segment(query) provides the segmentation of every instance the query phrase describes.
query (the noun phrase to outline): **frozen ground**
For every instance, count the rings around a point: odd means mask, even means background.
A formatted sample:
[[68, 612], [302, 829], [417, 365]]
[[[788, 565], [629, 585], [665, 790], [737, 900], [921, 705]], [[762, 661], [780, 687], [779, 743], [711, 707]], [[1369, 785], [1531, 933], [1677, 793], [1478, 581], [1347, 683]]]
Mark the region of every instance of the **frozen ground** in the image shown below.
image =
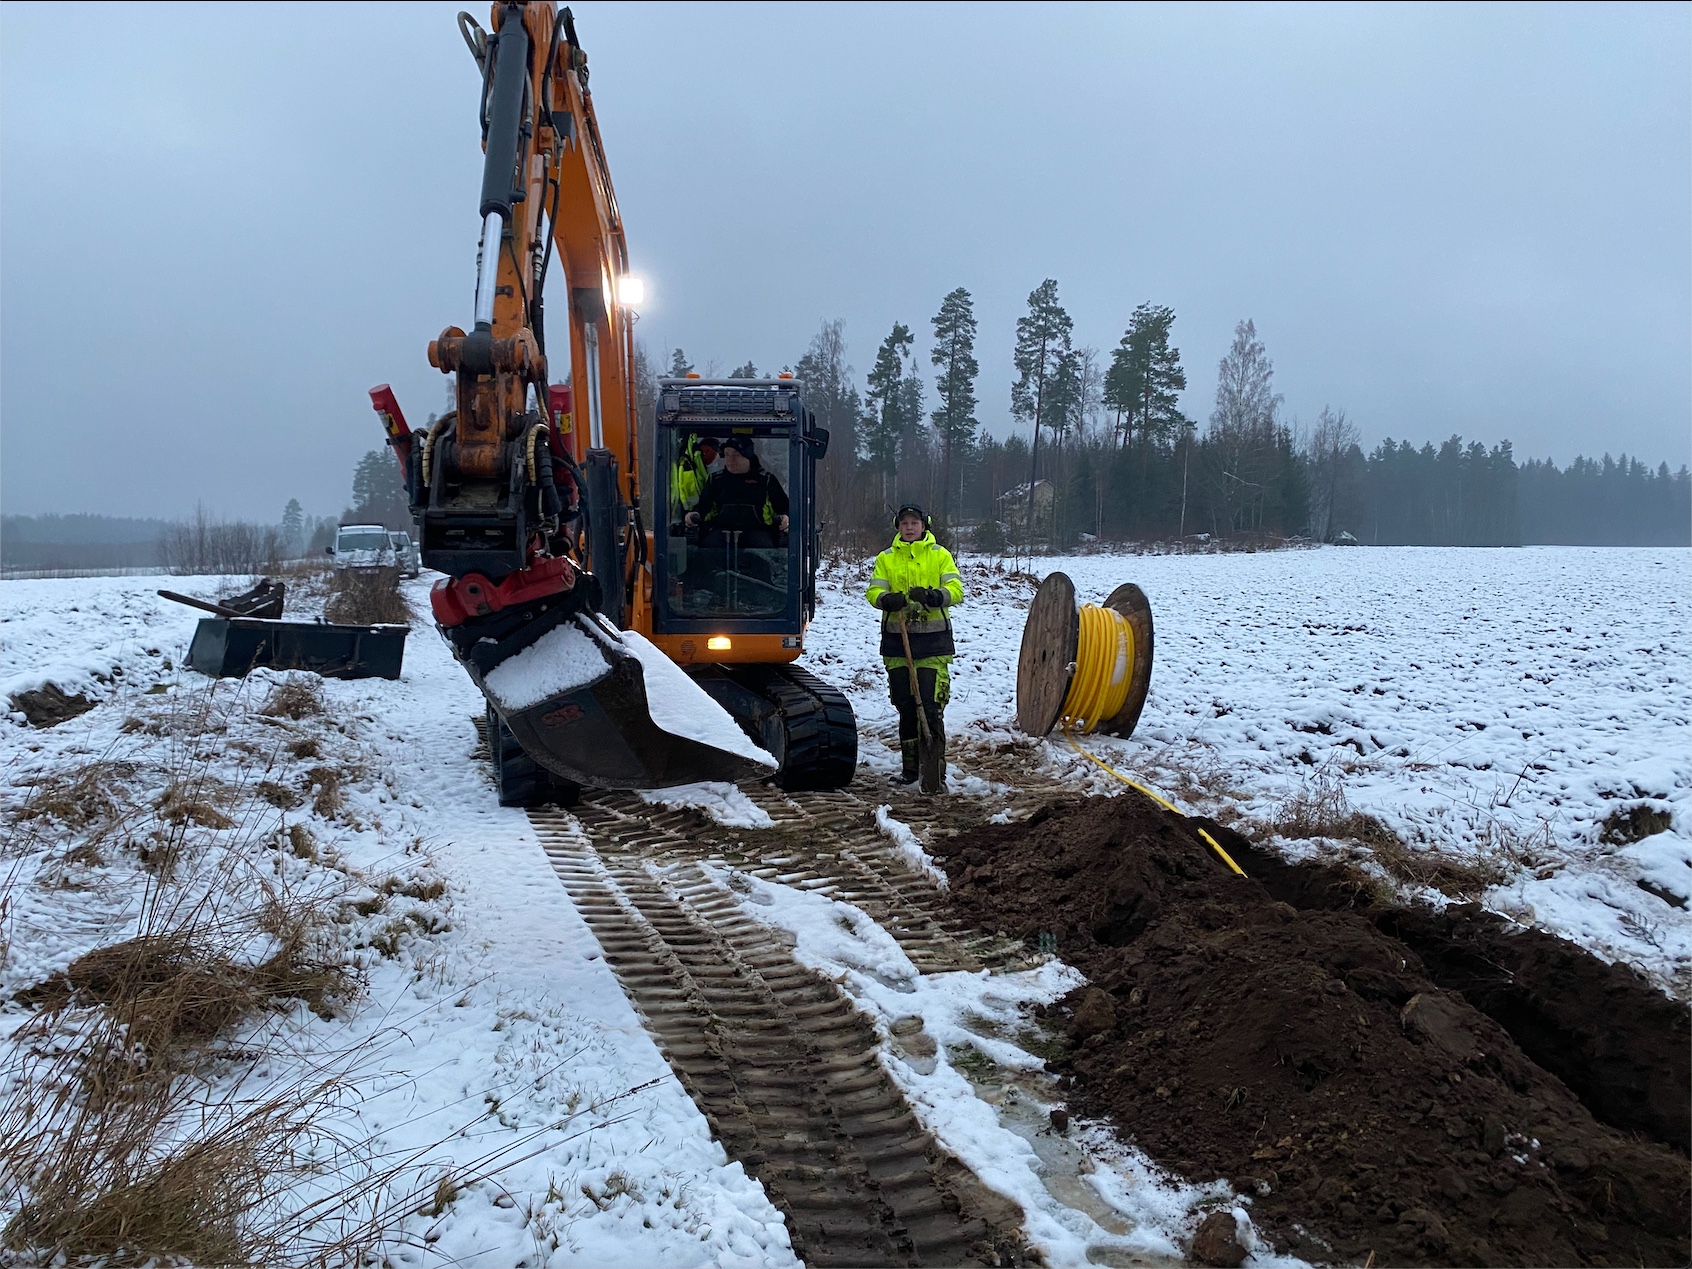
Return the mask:
[[[346, 895], [345, 951], [366, 983], [362, 1000], [341, 1016], [269, 1019], [292, 1055], [347, 1054], [347, 1095], [331, 1125], [372, 1168], [393, 1167], [389, 1198], [433, 1194], [395, 1227], [391, 1256], [400, 1264], [787, 1264], [793, 1259], [780, 1213], [722, 1150], [646, 1035], [519, 812], [499, 809], [475, 752], [479, 696], [426, 624], [413, 629], [401, 682], [323, 683], [324, 712], [296, 719], [261, 712], [275, 685], [264, 676], [213, 690], [179, 667], [197, 616], [152, 594], [161, 583], [206, 596], [235, 588], [215, 580], [127, 577], [0, 583], [0, 696], [51, 682], [100, 701], [94, 711], [42, 732], [0, 714], [1, 811], [14, 812], [43, 778], [100, 762], [124, 762], [122, 829], [94, 854], [67, 854], [78, 832], [49, 818], [10, 828], [0, 869], [8, 894], [0, 999], [133, 932], [146, 868], [132, 840], [154, 830], [165, 788], [191, 768], [251, 809], [235, 827], [202, 830], [206, 861], [252, 853], [296, 888]], [[1417, 849], [1504, 860], [1510, 875], [1485, 901], [1686, 988], [1692, 965], [1692, 832], [1691, 553], [1539, 548], [1515, 551], [1328, 550], [1228, 556], [1090, 556], [1041, 562], [1068, 571], [1086, 601], [1133, 580], [1149, 593], [1158, 628], [1152, 695], [1134, 740], [1087, 742], [1102, 756], [1195, 808], [1273, 823], [1291, 799], [1339, 787], [1353, 808], [1379, 817]], [[796, 934], [800, 957], [840, 980], [885, 1038], [884, 1061], [933, 1131], [1029, 1212], [1029, 1232], [1060, 1263], [1097, 1234], [1083, 1204], [1042, 1191], [1034, 1158], [973, 1102], [946, 1054], [966, 1011], [1009, 1017], [1063, 988], [1056, 967], [1012, 981], [915, 982], [896, 945], [864, 915], [760, 882], [745, 890], [749, 911]], [[1014, 669], [1029, 584], [968, 561], [951, 727], [989, 745], [1012, 744]], [[892, 767], [891, 716], [858, 567], [830, 572], [806, 660], [854, 696], [869, 766]], [[1120, 1246], [1146, 1252], [1181, 1243], [1199, 1193], [1169, 1186], [1094, 1128], [1092, 1201], [1134, 1226]], [[759, 809], [727, 786], [697, 786], [654, 796], [757, 830]], [[1670, 829], [1626, 845], [1599, 840], [1610, 812], [1638, 805], [1668, 813]], [[1114, 793], [1114, 783], [1056, 740], [1036, 755], [1079, 788]], [[932, 1067], [900, 1046], [911, 1014], [941, 1043]], [[885, 816], [880, 829], [920, 870], [927, 857], [907, 827]], [[307, 830], [316, 850], [256, 849], [287, 825]], [[954, 767], [953, 786], [991, 797], [1000, 786]], [[0, 1011], [0, 1042], [9, 1044], [24, 1015], [14, 1004]], [[262, 780], [298, 795], [254, 800]], [[457, 1193], [440, 1178], [490, 1173]], [[1344, 850], [1344, 842], [1315, 841], [1288, 849]], [[322, 1193], [328, 1179], [304, 1177], [301, 1194]], [[324, 768], [343, 773], [329, 798]]]
[[[130, 802], [145, 811], [183, 770], [247, 809], [234, 828], [204, 833], [209, 877], [220, 859], [247, 855], [367, 909], [395, 876], [404, 889], [368, 916], [351, 906], [344, 950], [366, 983], [363, 998], [345, 1016], [324, 1020], [307, 1011], [253, 1028], [281, 1027], [277, 1044], [296, 1060], [274, 1063], [276, 1080], [319, 1060], [342, 1068], [347, 1094], [326, 1125], [353, 1148], [328, 1163], [356, 1174], [395, 1170], [378, 1197], [407, 1216], [389, 1231], [394, 1264], [780, 1265], [794, 1263], [782, 1215], [738, 1163], [730, 1163], [648, 1036], [544, 858], [522, 811], [499, 808], [475, 749], [480, 697], [430, 628], [419, 623], [409, 641], [402, 681], [323, 682], [326, 712], [297, 720], [263, 715], [270, 675], [219, 684], [209, 698], [215, 726], [198, 725], [207, 681], [178, 668], [198, 616], [151, 593], [161, 584], [204, 596], [232, 590], [215, 579], [123, 578], [0, 583], [0, 691], [11, 693], [49, 679], [102, 700], [95, 710], [42, 732], [0, 716], [4, 811], [14, 812], [44, 777], [97, 762], [134, 764]], [[8, 893], [0, 999], [61, 969], [82, 953], [132, 936], [148, 871], [127, 844], [66, 862], [67, 827], [36, 820], [33, 834], [10, 827], [0, 869]], [[303, 862], [288, 849], [264, 849], [285, 822], [310, 832], [317, 859]], [[306, 799], [287, 811], [238, 794], [265, 779]], [[325, 767], [346, 773], [338, 807], [313, 802]], [[0, 1036], [8, 1042], [26, 1015], [14, 1005], [0, 1013]], [[299, 1194], [314, 1197], [335, 1186], [331, 1175], [298, 1179]], [[438, 1202], [437, 1183], [467, 1174], [483, 1178]], [[296, 761], [286, 746], [313, 740], [318, 755]], [[124, 832], [145, 831], [145, 815], [125, 821]], [[127, 718], [157, 725], [125, 731]]]
[[[1120, 582], [1139, 583], [1150, 599], [1157, 631], [1150, 699], [1132, 741], [1089, 738], [1089, 748], [1197, 809], [1273, 823], [1291, 800], [1341, 790], [1352, 809], [1379, 817], [1413, 847], [1506, 867], [1509, 877], [1484, 895], [1487, 905], [1576, 940], [1611, 959], [1631, 961], [1684, 996], [1692, 981], [1692, 671], [1692, 551], [1539, 547], [1512, 550], [1363, 548], [1206, 555], [1092, 555], [1037, 560], [1037, 572], [1068, 571], [1082, 602], [1099, 603]], [[1029, 585], [966, 561], [966, 604], [955, 613], [959, 645], [948, 727], [1011, 742], [1015, 669]], [[848, 687], [862, 719], [885, 740], [893, 722], [875, 652], [875, 616], [861, 600], [867, 569], [845, 565], [831, 571], [807, 648], [817, 671]], [[1643, 806], [1671, 816], [1670, 829], [1629, 844], [1602, 841], [1602, 826], [1613, 812]], [[1091, 789], [1114, 791], [1115, 783], [1055, 738], [1045, 745], [1045, 759]], [[892, 753], [873, 743], [866, 760], [890, 766]], [[1298, 842], [1289, 850], [1340, 849], [1340, 843]]]

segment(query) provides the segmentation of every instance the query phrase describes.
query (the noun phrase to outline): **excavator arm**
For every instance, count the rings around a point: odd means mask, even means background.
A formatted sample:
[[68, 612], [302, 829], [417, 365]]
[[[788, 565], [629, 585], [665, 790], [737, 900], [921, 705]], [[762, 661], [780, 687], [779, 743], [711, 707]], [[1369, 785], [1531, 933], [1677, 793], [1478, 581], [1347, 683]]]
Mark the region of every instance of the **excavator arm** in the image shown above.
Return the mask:
[[[446, 574], [430, 594], [436, 623], [490, 702], [489, 723], [525, 753], [560, 782], [617, 787], [651, 787], [743, 777], [774, 764], [678, 668], [642, 637], [646, 535], [642, 529], [627, 246], [588, 85], [588, 65], [569, 9], [535, 1], [494, 4], [488, 30], [462, 12], [458, 24], [480, 71], [484, 166], [478, 213], [481, 227], [471, 330], [449, 325], [428, 347], [429, 363], [454, 379], [454, 408], [419, 438], [411, 433], [389, 388], [372, 389], [372, 400], [401, 464], [426, 566]], [[545, 289], [554, 256], [568, 294], [548, 297]], [[556, 301], [550, 344], [547, 299]], [[551, 383], [567, 364], [569, 384]]]

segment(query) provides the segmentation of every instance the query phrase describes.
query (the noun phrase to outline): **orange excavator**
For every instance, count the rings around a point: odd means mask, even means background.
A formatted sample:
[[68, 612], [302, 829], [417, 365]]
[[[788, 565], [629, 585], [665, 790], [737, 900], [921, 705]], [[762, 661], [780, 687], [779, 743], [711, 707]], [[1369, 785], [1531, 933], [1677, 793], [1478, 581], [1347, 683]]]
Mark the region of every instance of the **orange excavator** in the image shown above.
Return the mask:
[[[424, 565], [445, 575], [430, 592], [434, 621], [487, 700], [488, 739], [503, 804], [572, 800], [582, 787], [652, 788], [769, 776], [786, 789], [834, 788], [848, 783], [856, 764], [856, 723], [844, 694], [796, 665], [815, 605], [818, 556], [815, 467], [829, 445], [792, 377], [752, 380], [661, 379], [653, 411], [655, 472], [640, 471], [629, 256], [571, 9], [536, 1], [494, 4], [488, 30], [465, 12], [457, 20], [478, 68], [485, 158], [478, 214], [481, 230], [471, 330], [449, 325], [428, 347], [429, 363], [455, 379], [454, 408], [423, 433], [412, 431], [387, 384], [369, 393], [403, 473]], [[546, 284], [555, 260], [567, 291], [549, 355]]]

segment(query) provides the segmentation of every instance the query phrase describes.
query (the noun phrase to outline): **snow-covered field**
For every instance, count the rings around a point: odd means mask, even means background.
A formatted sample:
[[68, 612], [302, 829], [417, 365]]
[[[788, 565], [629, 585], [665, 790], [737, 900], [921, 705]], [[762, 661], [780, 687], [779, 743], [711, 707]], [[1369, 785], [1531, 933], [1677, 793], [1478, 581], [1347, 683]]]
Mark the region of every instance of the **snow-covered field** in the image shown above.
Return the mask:
[[[322, 714], [265, 714], [277, 675], [208, 687], [179, 666], [197, 616], [152, 594], [160, 584], [207, 596], [235, 588], [217, 580], [126, 577], [0, 583], [0, 697], [50, 682], [101, 701], [95, 710], [45, 731], [0, 715], [1, 809], [12, 815], [44, 778], [107, 762], [131, 838], [155, 829], [165, 786], [191, 768], [251, 811], [231, 828], [201, 826], [206, 870], [289, 823], [309, 831], [317, 850], [256, 852], [294, 889], [346, 894], [346, 931], [365, 990], [356, 1008], [326, 1019], [305, 1010], [269, 1022], [294, 1054], [346, 1054], [348, 1092], [330, 1126], [365, 1159], [400, 1168], [389, 1188], [435, 1195], [438, 1180], [479, 1160], [487, 1177], [401, 1221], [396, 1263], [786, 1264], [793, 1260], [781, 1214], [721, 1148], [647, 1036], [519, 811], [500, 809], [475, 753], [480, 696], [424, 623], [412, 631], [402, 681], [324, 682]], [[1071, 574], [1084, 601], [1132, 580], [1149, 593], [1158, 629], [1151, 699], [1132, 741], [1087, 740], [1094, 752], [1196, 809], [1269, 823], [1319, 783], [1396, 830], [1413, 848], [1506, 860], [1510, 873], [1485, 902], [1639, 966], [1684, 994], [1692, 962], [1692, 866], [1692, 552], [1537, 548], [1513, 551], [1332, 549], [1247, 555], [1078, 557], [1040, 562]], [[128, 848], [65, 857], [63, 827], [39, 818], [8, 830], [1, 998], [134, 931], [149, 867]], [[800, 958], [836, 975], [890, 1039], [885, 1062], [933, 1131], [965, 1157], [993, 1137], [950, 1068], [918, 1069], [897, 1055], [894, 1012], [928, 1000], [927, 1029], [945, 1039], [957, 1006], [944, 983], [894, 1001], [876, 983], [904, 974], [899, 950], [860, 913], [836, 921], [817, 899], [758, 882], [759, 915], [796, 933]], [[1029, 585], [969, 561], [949, 728], [986, 744], [1011, 743], [1015, 662]], [[851, 693], [864, 727], [863, 761], [888, 768], [893, 719], [857, 566], [829, 572], [806, 660]], [[1062, 1262], [1084, 1245], [1061, 1236], [1066, 1213], [1031, 1185], [1032, 1153], [987, 1180], [1024, 1205], [1030, 1233]], [[1143, 1225], [1146, 1250], [1190, 1220], [1192, 1198], [1147, 1179], [1115, 1208]], [[1643, 805], [1669, 814], [1669, 831], [1615, 846], [1599, 838], [1612, 811]], [[1116, 785], [1057, 739], [1037, 756], [1076, 787], [1114, 793]], [[694, 789], [674, 797], [757, 829], [756, 808], [733, 790]], [[1004, 989], [1005, 1008], [1063, 990], [1056, 971]], [[1126, 1156], [1094, 1186], [1133, 1189], [1138, 1161]], [[297, 791], [296, 806], [247, 796], [263, 782]], [[8, 1043], [25, 1016], [14, 1004], [0, 1011], [0, 1034]], [[892, 820], [881, 828], [920, 862], [920, 847]], [[335, 797], [322, 797], [324, 767], [346, 771]], [[1342, 850], [1342, 842], [1298, 842], [1289, 850]], [[992, 787], [954, 767], [955, 785]], [[300, 1193], [321, 1192], [327, 1181], [303, 1176]]]
[[[174, 667], [186, 651], [198, 614], [153, 595], [160, 585], [203, 596], [228, 593], [245, 579], [159, 577], [24, 581], [0, 583], [0, 692], [9, 694], [48, 680], [104, 699], [96, 710], [41, 732], [13, 716], [0, 722], [8, 811], [45, 775], [95, 761], [136, 763], [135, 802], [148, 806], [188, 746], [217, 781], [251, 788], [261, 779], [309, 792], [311, 768], [346, 769], [342, 807], [320, 815], [308, 804], [215, 834], [213, 845], [235, 854], [245, 836], [272, 834], [281, 820], [307, 827], [329, 867], [308, 866], [286, 850], [256, 851], [357, 902], [380, 892], [386, 876], [424, 866], [446, 889], [425, 903], [401, 897], [348, 933], [366, 989], [347, 1016], [326, 1021], [303, 1009], [281, 1021], [285, 1050], [343, 1066], [348, 1094], [327, 1125], [352, 1148], [331, 1162], [339, 1169], [400, 1169], [382, 1194], [391, 1205], [415, 1190], [417, 1213], [394, 1225], [396, 1264], [760, 1265], [793, 1263], [783, 1217], [738, 1163], [729, 1161], [647, 1034], [550, 868], [521, 810], [500, 808], [476, 751], [480, 695], [426, 624], [411, 633], [402, 681], [323, 681], [326, 713], [297, 720], [262, 715], [273, 675], [220, 683], [211, 693], [220, 721], [212, 735], [124, 730], [126, 718], [175, 720], [169, 704], [207, 691], [205, 679]], [[63, 865], [49, 849], [0, 858], [9, 894], [0, 998], [63, 969], [80, 954], [131, 936], [149, 875], [133, 853], [111, 850], [97, 863]], [[440, 1204], [435, 1187], [455, 1171], [490, 1175]], [[0, 1013], [0, 1035], [10, 1038], [26, 1016], [15, 1006]], [[319, 756], [295, 761], [286, 746], [315, 740]], [[320, 1194], [332, 1177], [299, 1179], [301, 1195]], [[416, 606], [426, 611], [426, 580], [414, 585]]]
[[[1154, 609], [1156, 653], [1149, 700], [1132, 741], [1090, 737], [1087, 747], [1196, 809], [1272, 822], [1288, 800], [1338, 787], [1355, 810], [1376, 816], [1416, 847], [1507, 863], [1511, 876], [1484, 897], [1489, 906], [1641, 967], [1684, 996], [1692, 984], [1692, 729], [1692, 551], [1539, 547], [1512, 550], [1365, 548], [1208, 555], [1092, 555], [1037, 560], [1037, 572], [1067, 571], [1080, 601], [1098, 603], [1123, 581], [1140, 584]], [[1010, 740], [1022, 615], [1032, 587], [966, 566], [967, 602], [954, 613], [959, 649], [947, 726]], [[877, 663], [873, 615], [861, 599], [868, 569], [844, 566], [831, 573], [808, 645], [819, 673], [850, 684], [861, 719], [887, 736], [893, 717]], [[1600, 840], [1607, 816], [1639, 805], [1671, 815], [1670, 830], [1626, 845]], [[1057, 738], [1047, 742], [1047, 759], [1101, 793], [1119, 787]]]

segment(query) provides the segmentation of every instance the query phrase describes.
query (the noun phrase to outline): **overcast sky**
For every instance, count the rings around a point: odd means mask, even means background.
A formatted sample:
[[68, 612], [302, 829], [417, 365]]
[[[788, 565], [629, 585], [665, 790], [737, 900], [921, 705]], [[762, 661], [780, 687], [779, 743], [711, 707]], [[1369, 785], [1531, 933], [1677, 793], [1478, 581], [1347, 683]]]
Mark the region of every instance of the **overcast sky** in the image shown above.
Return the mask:
[[[1013, 324], [1035, 284], [1056, 277], [1079, 343], [1109, 352], [1139, 301], [1170, 304], [1190, 386], [1183, 409], [1203, 423], [1234, 323], [1251, 317], [1273, 360], [1288, 419], [1343, 406], [1366, 438], [1513, 440], [1519, 457], [1619, 452], [1686, 463], [1692, 414], [1692, 10], [1686, 6], [1294, 7], [615, 5], [583, 0], [574, 7], [635, 266], [649, 286], [638, 334], [656, 353], [676, 345], [725, 372], [748, 357], [765, 370], [795, 360], [823, 319], [841, 317], [860, 376], [895, 319], [926, 336], [942, 295], [960, 284], [978, 301], [981, 420], [1007, 429]], [[216, 513], [275, 521], [289, 496], [326, 515], [348, 502], [353, 462], [381, 439], [364, 390], [388, 380], [417, 421], [446, 400], [424, 345], [446, 325], [470, 321], [480, 174], [475, 68], [452, 23], [458, 4], [120, 6], [6, 3], [0, 12], [0, 495], [5, 511], [177, 515], [201, 500]]]

